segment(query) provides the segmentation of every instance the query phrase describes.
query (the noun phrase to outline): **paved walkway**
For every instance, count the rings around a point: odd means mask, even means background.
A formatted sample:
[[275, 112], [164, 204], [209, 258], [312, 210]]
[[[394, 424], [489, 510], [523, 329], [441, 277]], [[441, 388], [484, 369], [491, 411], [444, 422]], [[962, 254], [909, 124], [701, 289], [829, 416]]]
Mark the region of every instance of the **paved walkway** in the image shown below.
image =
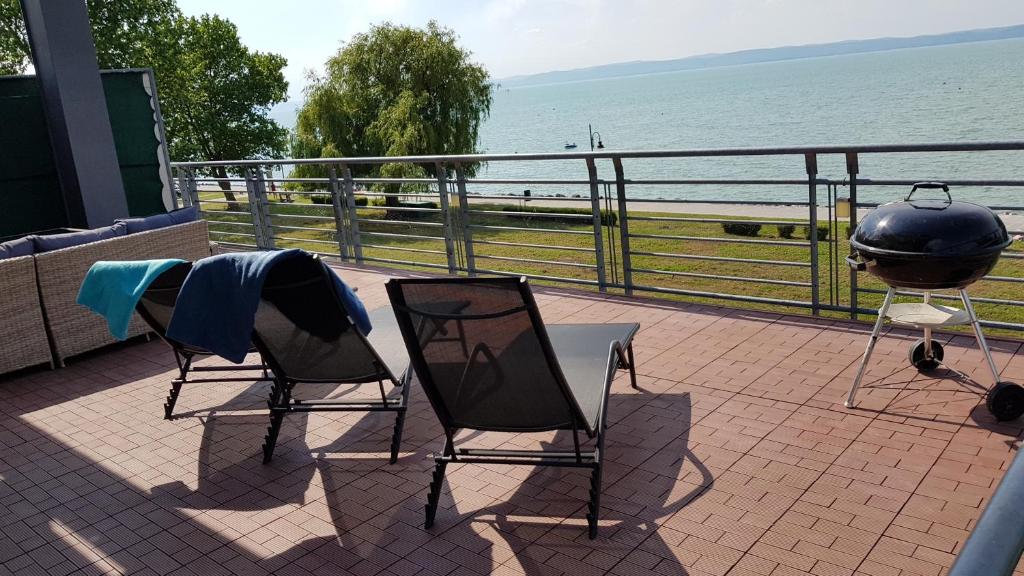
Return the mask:
[[[947, 362], [964, 374], [920, 375], [906, 364], [910, 334], [894, 332], [880, 342], [857, 411], [841, 405], [867, 334], [865, 325], [544, 288], [536, 291], [546, 322], [641, 321], [636, 348], [641, 391], [632, 391], [622, 376], [613, 384], [600, 535], [588, 541], [584, 516], [587, 479], [580, 471], [468, 465], [450, 466], [435, 528], [421, 528], [432, 451], [441, 449], [441, 430], [419, 387], [414, 387], [401, 457], [395, 466], [386, 462], [392, 418], [376, 414], [316, 414], [286, 418], [274, 462], [262, 466], [259, 449], [267, 423], [265, 383], [194, 385], [183, 390], [174, 421], [161, 420], [163, 400], [174, 370], [172, 356], [161, 341], [127, 344], [74, 361], [66, 369], [19, 374], [0, 381], [0, 573], [261, 574], [463, 574], [774, 575], [937, 575], [949, 566], [1019, 444], [1022, 424], [996, 425], [979, 404], [988, 377], [972, 341], [958, 335], [945, 344]], [[383, 273], [369, 269], [341, 269], [370, 307], [384, 304]], [[994, 355], [1006, 378], [1024, 382], [1024, 358], [1018, 342], [996, 342]], [[572, 442], [562, 435], [483, 435], [473, 438], [482, 445], [531, 446]]]

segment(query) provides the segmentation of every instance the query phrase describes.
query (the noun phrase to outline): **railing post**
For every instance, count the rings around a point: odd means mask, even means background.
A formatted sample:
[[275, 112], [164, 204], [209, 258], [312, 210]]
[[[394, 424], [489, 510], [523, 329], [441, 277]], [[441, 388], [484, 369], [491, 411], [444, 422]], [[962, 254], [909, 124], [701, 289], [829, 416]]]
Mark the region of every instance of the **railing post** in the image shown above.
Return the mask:
[[333, 164], [328, 166], [328, 174], [333, 213], [336, 229], [336, 242], [338, 243], [339, 253], [342, 261], [348, 261], [348, 244], [346, 236], [346, 228], [344, 218], [346, 202], [344, 198], [338, 181], [336, 168]]
[[818, 171], [816, 154], [805, 154], [805, 164], [808, 180], [809, 232], [811, 268], [811, 293], [812, 315], [820, 315], [820, 304], [819, 289], [820, 279], [819, 274], [818, 231], [816, 183]]
[[362, 263], [363, 259], [361, 239], [359, 228], [357, 208], [354, 187], [354, 182], [351, 170], [347, 165], [341, 164], [340, 167], [342, 174], [342, 194], [347, 207], [348, 219], [348, 229], [349, 237], [348, 244], [352, 247], [354, 256], [356, 263]]
[[199, 200], [198, 185], [196, 181], [195, 169], [189, 168], [185, 170], [186, 176], [186, 187], [185, 192], [189, 197], [190, 204], [198, 206], [201, 213], [203, 211]]
[[273, 229], [267, 192], [265, 176], [262, 167], [257, 166], [253, 171], [255, 176], [254, 183], [254, 190], [256, 197], [260, 224], [263, 230], [265, 249], [275, 249], [274, 233]]
[[604, 293], [607, 289], [606, 274], [604, 253], [602, 237], [602, 218], [599, 191], [599, 186], [596, 165], [593, 157], [588, 157], [586, 161], [589, 179], [593, 224], [595, 255], [599, 290]]
[[440, 162], [435, 163], [438, 191], [443, 222], [443, 230], [447, 263], [449, 274], [454, 275], [458, 272], [458, 267], [455, 254], [454, 237], [449, 202], [447, 174], [444, 164]]
[[613, 163], [616, 181], [616, 192], [618, 207], [618, 220], [620, 235], [620, 247], [623, 270], [623, 280], [625, 288], [625, 294], [630, 297], [633, 293], [633, 288], [628, 217], [628, 211], [624, 178], [624, 171], [621, 158], [615, 156]]
[[244, 177], [246, 189], [247, 203], [252, 223], [254, 236], [257, 249], [266, 249], [266, 243], [264, 231], [259, 213], [260, 209], [258, 203], [258, 195], [255, 190], [256, 185], [254, 171], [250, 168], [244, 168]]
[[461, 163], [456, 163], [455, 167], [459, 205], [459, 210], [466, 261], [467, 272], [469, 276], [475, 276], [475, 258], [474, 253], [472, 229], [471, 229], [465, 171]]
[[188, 207], [192, 205], [191, 196], [187, 188], [187, 169], [181, 168], [176, 168], [175, 172], [178, 192], [181, 197], [182, 204], [184, 207]]
[[[857, 212], [857, 182], [859, 171], [859, 160], [856, 152], [848, 152], [846, 156], [847, 171], [849, 179], [849, 196], [850, 210], [849, 229], [851, 234], [856, 227], [858, 215]], [[857, 271], [851, 268], [849, 273], [850, 275], [850, 315], [852, 319], [858, 319], [858, 280]]]

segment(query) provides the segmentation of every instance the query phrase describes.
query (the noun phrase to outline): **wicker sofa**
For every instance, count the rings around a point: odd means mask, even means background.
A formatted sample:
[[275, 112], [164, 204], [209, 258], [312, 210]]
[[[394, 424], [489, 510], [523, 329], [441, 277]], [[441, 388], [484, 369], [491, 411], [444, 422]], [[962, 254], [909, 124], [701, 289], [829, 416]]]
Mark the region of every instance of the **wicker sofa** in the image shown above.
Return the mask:
[[39, 364], [52, 363], [52, 359], [36, 279], [35, 263], [33, 255], [0, 260], [0, 334], [0, 373], [3, 373]]
[[[52, 345], [54, 362], [62, 366], [67, 358], [116, 342], [102, 318], [75, 302], [79, 288], [88, 270], [94, 262], [102, 260], [141, 260], [159, 258], [177, 258], [194, 261], [211, 255], [207, 222], [195, 221], [34, 255], [40, 297]], [[140, 336], [149, 330], [137, 315], [130, 326], [129, 337]]]

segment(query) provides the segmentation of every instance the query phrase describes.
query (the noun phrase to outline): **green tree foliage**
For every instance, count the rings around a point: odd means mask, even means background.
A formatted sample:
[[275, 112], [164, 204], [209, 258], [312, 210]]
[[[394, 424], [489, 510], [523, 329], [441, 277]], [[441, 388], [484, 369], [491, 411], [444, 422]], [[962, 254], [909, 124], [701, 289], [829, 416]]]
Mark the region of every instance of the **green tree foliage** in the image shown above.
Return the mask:
[[[280, 55], [251, 51], [242, 44], [235, 25], [219, 16], [184, 17], [173, 0], [87, 0], [99, 68], [151, 67], [155, 71], [171, 156], [176, 160], [218, 160], [280, 156], [285, 149], [285, 130], [268, 117], [270, 107], [286, 99], [287, 83], [282, 73], [287, 61]], [[30, 64], [30, 51], [18, 0], [0, 0], [0, 73], [21, 73]], [[219, 179], [227, 178], [226, 170], [220, 169], [214, 173]], [[227, 191], [231, 185], [221, 179], [221, 187]], [[235, 199], [227, 192], [228, 201]]]
[[[459, 46], [454, 32], [431, 21], [424, 30], [384, 23], [356, 36], [327, 62], [325, 75], [311, 78], [305, 92], [306, 100], [298, 115], [296, 139], [306, 157], [357, 156], [391, 156], [437, 154], [464, 154], [476, 152], [480, 125], [489, 113], [492, 97], [492, 86], [485, 68], [470, 61], [471, 54]], [[351, 166], [355, 174], [391, 177], [422, 177], [434, 175], [434, 167], [394, 163], [377, 166]], [[303, 177], [323, 176], [314, 167], [298, 166], [293, 174]], [[385, 190], [393, 193], [403, 190], [390, 184]], [[390, 205], [398, 199], [388, 197]], [[471, 173], [476, 166], [466, 166]]]
[[[140, 66], [139, 62], [144, 60], [148, 40], [181, 15], [174, 0], [87, 0], [86, 4], [91, 19], [93, 36], [100, 68], [121, 68]], [[30, 47], [18, 0], [0, 0], [0, 74], [16, 74], [24, 72], [31, 61]]]

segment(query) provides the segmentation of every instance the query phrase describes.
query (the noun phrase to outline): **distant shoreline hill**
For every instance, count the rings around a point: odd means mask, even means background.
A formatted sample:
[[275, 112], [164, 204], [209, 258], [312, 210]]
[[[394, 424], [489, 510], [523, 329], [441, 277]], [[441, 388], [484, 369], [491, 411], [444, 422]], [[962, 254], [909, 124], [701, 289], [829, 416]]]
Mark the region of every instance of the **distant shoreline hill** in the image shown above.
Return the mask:
[[1024, 24], [1005, 27], [980, 29], [910, 37], [895, 37], [844, 41], [832, 43], [745, 50], [728, 53], [707, 54], [669, 60], [624, 62], [584, 68], [510, 77], [496, 81], [503, 88], [521, 87], [671, 72], [749, 64], [912, 48], [1009, 39], [1024, 37]]

